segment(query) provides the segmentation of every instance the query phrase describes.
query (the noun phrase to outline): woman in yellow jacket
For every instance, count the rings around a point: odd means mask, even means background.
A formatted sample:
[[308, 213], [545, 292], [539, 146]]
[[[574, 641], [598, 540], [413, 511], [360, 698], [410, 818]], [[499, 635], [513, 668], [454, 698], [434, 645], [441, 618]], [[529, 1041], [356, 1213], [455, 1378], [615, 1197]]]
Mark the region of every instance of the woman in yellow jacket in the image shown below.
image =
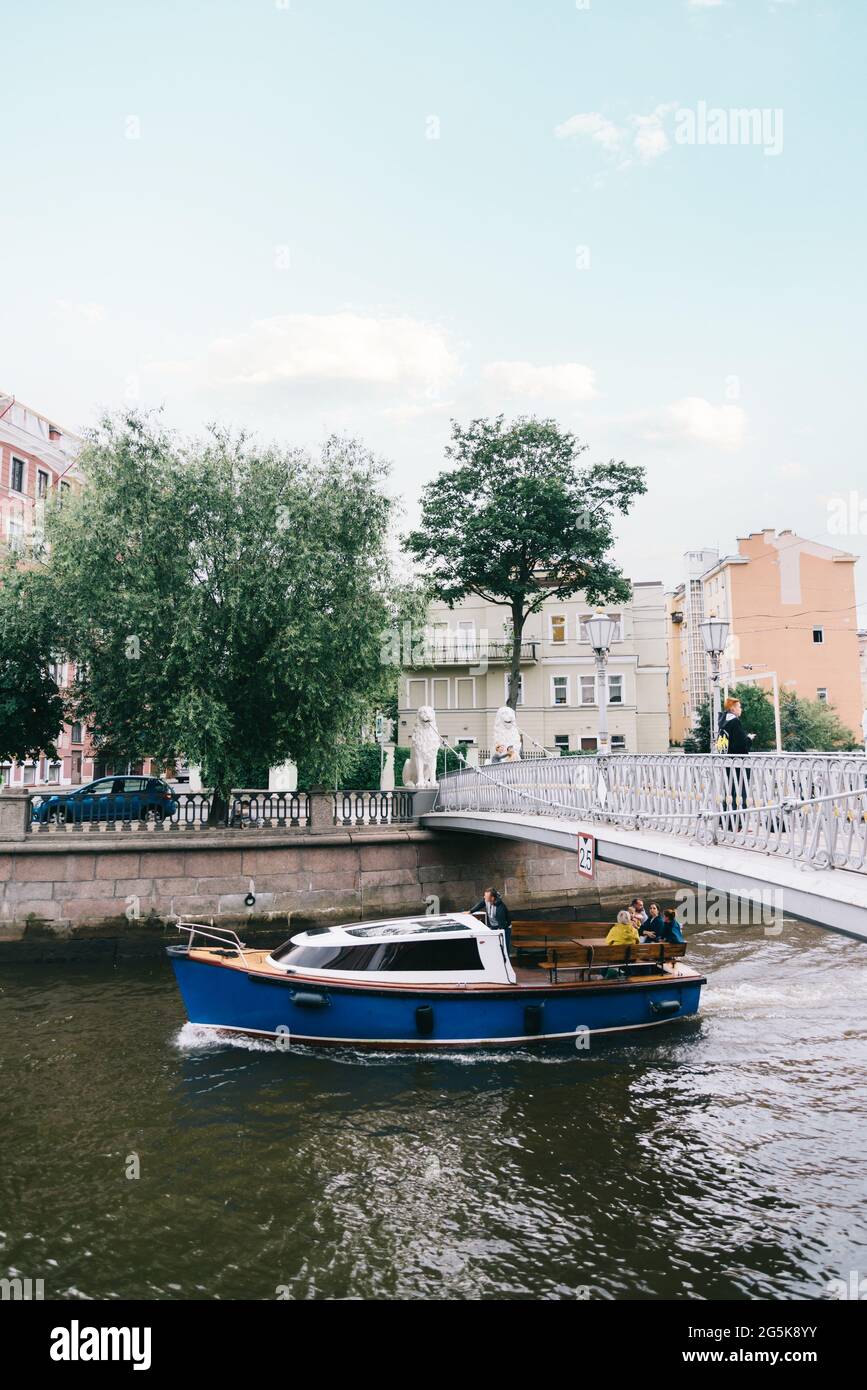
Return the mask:
[[606, 938], [606, 944], [613, 945], [637, 945], [640, 941], [639, 933], [633, 921], [632, 915], [626, 910], [618, 912], [616, 922], [610, 929]]

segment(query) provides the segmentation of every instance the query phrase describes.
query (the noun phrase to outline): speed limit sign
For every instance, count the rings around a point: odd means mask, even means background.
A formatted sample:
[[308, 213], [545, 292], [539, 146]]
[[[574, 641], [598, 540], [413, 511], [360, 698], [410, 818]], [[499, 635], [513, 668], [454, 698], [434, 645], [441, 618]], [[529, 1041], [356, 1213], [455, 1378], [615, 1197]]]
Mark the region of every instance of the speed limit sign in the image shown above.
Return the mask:
[[593, 835], [579, 833], [577, 837], [578, 873], [588, 878], [594, 878], [595, 862], [595, 839]]

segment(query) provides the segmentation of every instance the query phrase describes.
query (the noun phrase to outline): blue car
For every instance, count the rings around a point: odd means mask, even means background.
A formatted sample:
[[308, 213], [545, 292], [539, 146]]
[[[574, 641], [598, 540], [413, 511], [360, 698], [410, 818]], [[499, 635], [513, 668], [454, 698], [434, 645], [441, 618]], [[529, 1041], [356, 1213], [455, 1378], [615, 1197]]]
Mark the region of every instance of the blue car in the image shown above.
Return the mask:
[[33, 819], [39, 823], [55, 823], [100, 820], [165, 820], [176, 814], [179, 804], [169, 786], [159, 778], [143, 776], [114, 776], [100, 778], [78, 790], [46, 797], [33, 809]]

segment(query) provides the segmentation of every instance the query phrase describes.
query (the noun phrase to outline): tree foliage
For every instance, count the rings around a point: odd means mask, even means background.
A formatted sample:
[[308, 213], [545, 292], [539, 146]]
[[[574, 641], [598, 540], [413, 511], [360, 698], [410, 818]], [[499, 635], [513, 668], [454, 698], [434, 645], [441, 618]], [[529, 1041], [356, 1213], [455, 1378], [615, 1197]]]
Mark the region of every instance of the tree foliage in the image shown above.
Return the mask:
[[579, 458], [588, 448], [552, 420], [521, 418], [508, 426], [502, 417], [474, 420], [465, 428], [453, 421], [452, 442], [445, 452], [453, 464], [423, 489], [421, 526], [406, 537], [405, 547], [422, 568], [434, 594], [451, 606], [472, 594], [508, 609], [512, 646], [508, 704], [517, 706], [521, 643], [526, 619], [551, 597], [565, 599], [581, 591], [589, 604], [629, 601], [630, 583], [610, 558], [615, 513], [626, 514], [635, 498], [646, 490], [643, 470], [619, 461], [580, 467]]
[[[833, 707], [825, 702], [806, 700], [789, 691], [783, 691], [780, 697], [781, 740], [784, 752], [803, 752], [843, 751], [860, 748], [860, 744], [854, 734], [843, 725]], [[741, 721], [747, 733], [755, 733], [752, 752], [774, 751], [776, 745], [773, 702], [769, 693], [754, 683], [741, 683], [730, 689], [729, 696], [740, 699], [742, 706]], [[688, 753], [704, 753], [710, 750], [710, 704], [705, 699], [700, 706], [696, 723], [684, 740], [684, 751]]]
[[64, 699], [51, 673], [51, 664], [60, 647], [60, 633], [49, 601], [43, 573], [18, 565], [16, 556], [12, 555], [0, 570], [0, 761], [36, 757], [42, 750], [52, 757], [56, 756], [55, 742], [65, 716]]
[[391, 618], [387, 535], [391, 504], [383, 490], [386, 468], [355, 440], [331, 437], [317, 462], [302, 452], [259, 448], [245, 438], [213, 429], [206, 439], [184, 444], [148, 418], [130, 414], [103, 421], [79, 458], [87, 486], [49, 522], [47, 577], [78, 676], [73, 695], [77, 715], [91, 724], [99, 748], [114, 757], [172, 759], [179, 754], [202, 768], [205, 779], [223, 799], [254, 761], [278, 765], [304, 747], [307, 763], [324, 782], [332, 782], [383, 686], [379, 635]]

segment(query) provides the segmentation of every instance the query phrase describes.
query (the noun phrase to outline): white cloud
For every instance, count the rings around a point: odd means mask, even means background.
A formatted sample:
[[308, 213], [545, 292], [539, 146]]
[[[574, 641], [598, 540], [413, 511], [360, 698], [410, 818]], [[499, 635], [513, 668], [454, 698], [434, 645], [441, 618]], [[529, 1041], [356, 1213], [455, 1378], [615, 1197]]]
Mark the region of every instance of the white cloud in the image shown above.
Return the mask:
[[598, 112], [592, 112], [575, 115], [556, 127], [554, 133], [557, 138], [569, 138], [587, 135], [602, 146], [608, 153], [617, 153], [626, 135], [626, 131], [616, 125]]
[[642, 163], [650, 163], [671, 148], [664, 124], [665, 118], [678, 107], [678, 102], [661, 103], [651, 113], [630, 115], [625, 125], [619, 126], [598, 112], [579, 113], [554, 128], [555, 137], [562, 139], [588, 137], [600, 145], [607, 155], [618, 158], [620, 168], [628, 168], [630, 163], [629, 154], [635, 155]]
[[55, 302], [58, 310], [65, 315], [75, 319], [90, 322], [102, 321], [105, 317], [106, 311], [103, 305], [93, 302], [76, 302], [65, 299], [59, 299]]
[[688, 0], [689, 6], [692, 8], [709, 8], [721, 6], [724, 0]]
[[642, 162], [647, 163], [655, 159], [671, 147], [663, 123], [666, 116], [678, 106], [676, 102], [660, 104], [653, 112], [645, 116], [633, 116], [631, 120], [635, 130], [634, 147]]
[[639, 433], [650, 442], [667, 443], [685, 442], [701, 444], [727, 452], [733, 452], [741, 448], [745, 438], [747, 417], [742, 407], [731, 405], [715, 406], [702, 397], [684, 398], [653, 414], [639, 418]]
[[586, 401], [596, 397], [594, 369], [577, 363], [566, 363], [542, 366], [520, 361], [500, 361], [487, 364], [483, 371], [483, 376], [509, 395], [535, 398], [556, 397], [577, 401]]
[[394, 387], [414, 392], [437, 391], [457, 374], [459, 362], [442, 328], [406, 317], [365, 316], [350, 311], [331, 314], [289, 314], [258, 321], [245, 331], [212, 341], [201, 359], [150, 364], [154, 370], [203, 378], [214, 386], [265, 386], [283, 382], [310, 383], [351, 383]]

